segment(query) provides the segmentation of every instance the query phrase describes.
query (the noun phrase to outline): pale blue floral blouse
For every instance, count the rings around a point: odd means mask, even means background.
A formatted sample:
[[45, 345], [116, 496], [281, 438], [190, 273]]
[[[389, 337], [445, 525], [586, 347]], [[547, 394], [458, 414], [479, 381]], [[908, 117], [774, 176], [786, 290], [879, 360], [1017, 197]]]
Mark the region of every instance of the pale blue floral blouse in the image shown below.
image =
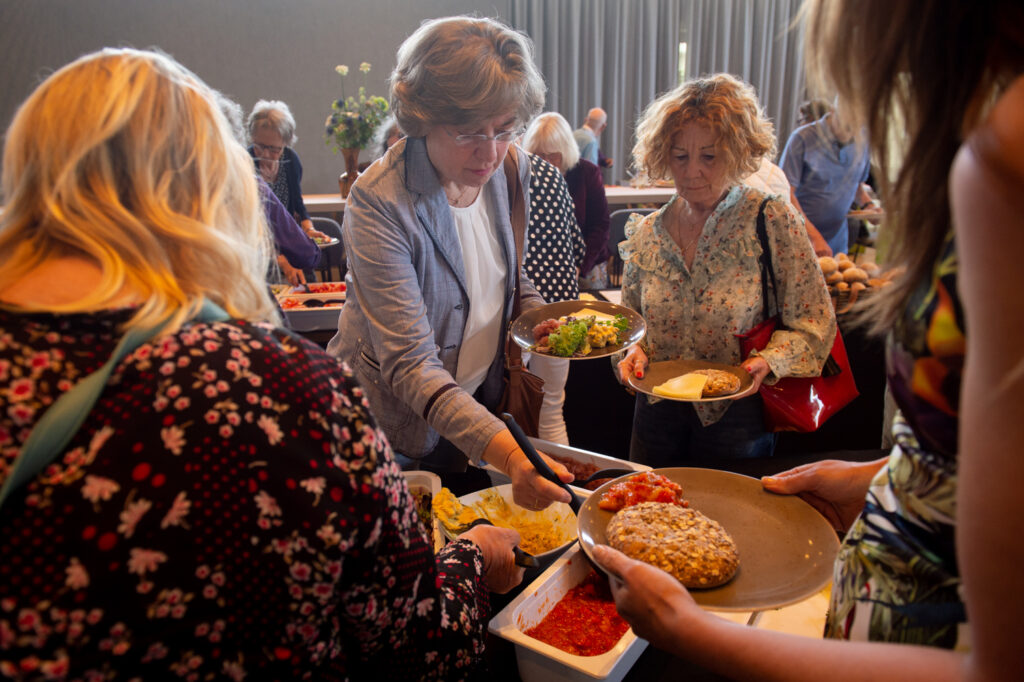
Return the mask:
[[[768, 316], [763, 310], [759, 261], [761, 248], [755, 231], [759, 206], [767, 195], [744, 185], [733, 186], [708, 219], [698, 241], [692, 267], [687, 269], [681, 250], [662, 226], [662, 217], [679, 195], [659, 210], [646, 216], [632, 215], [625, 229], [627, 238], [619, 247], [624, 266], [621, 303], [641, 313], [647, 322], [650, 362], [680, 359], [699, 359], [736, 365], [743, 361], [736, 335], [747, 331]], [[782, 322], [766, 348], [759, 352], [771, 369], [767, 382], [786, 376], [817, 376], [832, 347], [836, 326], [831, 300], [802, 220], [782, 197], [772, 196], [765, 208], [766, 225], [776, 279]], [[715, 423], [725, 412], [731, 401], [694, 404], [703, 424]]]

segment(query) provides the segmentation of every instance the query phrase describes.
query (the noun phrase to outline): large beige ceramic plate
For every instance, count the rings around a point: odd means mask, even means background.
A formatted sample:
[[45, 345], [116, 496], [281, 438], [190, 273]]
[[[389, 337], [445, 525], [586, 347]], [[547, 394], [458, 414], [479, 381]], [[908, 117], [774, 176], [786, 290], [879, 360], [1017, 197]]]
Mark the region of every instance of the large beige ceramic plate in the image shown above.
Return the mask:
[[688, 401], [680, 398], [672, 398], [664, 396], [655, 396], [663, 399], [690, 402], [708, 402], [724, 400], [733, 400], [749, 396], [754, 392], [752, 378], [750, 374], [740, 367], [700, 360], [675, 360], [650, 363], [642, 379], [638, 379], [634, 376], [628, 377], [630, 386], [640, 392], [654, 396], [653, 388], [671, 379], [698, 369], [716, 369], [726, 371], [735, 375], [740, 379], [740, 387], [736, 392], [728, 395], [703, 398]]
[[[765, 491], [757, 479], [729, 472], [697, 468], [668, 468], [653, 470], [681, 485], [690, 506], [719, 522], [732, 537], [737, 545], [740, 561], [738, 573], [728, 584], [715, 588], [689, 591], [697, 603], [711, 610], [724, 611], [751, 611], [777, 608], [801, 601], [820, 591], [831, 580], [833, 564], [840, 545], [836, 533], [822, 516], [808, 504], [794, 496], [780, 496]], [[615, 481], [611, 481], [594, 491], [582, 506], [578, 517], [580, 545], [590, 557], [595, 544], [607, 544], [606, 527], [613, 514], [597, 507], [602, 495]]]
[[634, 345], [642, 339], [646, 332], [646, 323], [642, 316], [632, 309], [606, 301], [586, 300], [571, 300], [551, 303], [524, 313], [511, 324], [510, 332], [514, 341], [525, 350], [531, 350], [535, 342], [532, 331], [536, 325], [548, 319], [557, 319], [562, 316], [570, 315], [586, 308], [610, 315], [620, 314], [625, 316], [629, 324], [628, 336], [623, 344], [611, 345], [601, 348], [595, 348], [586, 356], [564, 358], [574, 360], [600, 358], [617, 353]]

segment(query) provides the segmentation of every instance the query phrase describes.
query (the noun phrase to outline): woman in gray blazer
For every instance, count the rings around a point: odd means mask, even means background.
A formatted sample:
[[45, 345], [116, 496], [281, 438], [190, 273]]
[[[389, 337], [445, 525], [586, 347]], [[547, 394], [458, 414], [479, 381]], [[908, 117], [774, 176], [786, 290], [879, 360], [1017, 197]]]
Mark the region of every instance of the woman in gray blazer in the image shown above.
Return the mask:
[[[555, 501], [569, 502], [567, 493], [537, 475], [505, 426], [493, 413], [503, 389], [504, 341], [512, 310], [514, 286], [518, 276], [524, 311], [544, 303], [531, 284], [517, 269], [503, 161], [524, 123], [539, 111], [544, 97], [544, 83], [532, 60], [530, 39], [490, 19], [458, 17], [427, 21], [401, 45], [391, 81], [391, 107], [407, 138], [395, 144], [354, 183], [347, 201], [343, 232], [348, 261], [348, 299], [328, 351], [346, 361], [360, 379], [373, 411], [404, 467], [447, 472], [464, 470], [467, 462], [487, 462], [507, 473], [515, 486], [515, 500], [525, 508], [540, 509]], [[528, 192], [529, 164], [527, 155], [519, 149], [519, 181]], [[551, 466], [567, 481], [573, 477], [553, 461]]]

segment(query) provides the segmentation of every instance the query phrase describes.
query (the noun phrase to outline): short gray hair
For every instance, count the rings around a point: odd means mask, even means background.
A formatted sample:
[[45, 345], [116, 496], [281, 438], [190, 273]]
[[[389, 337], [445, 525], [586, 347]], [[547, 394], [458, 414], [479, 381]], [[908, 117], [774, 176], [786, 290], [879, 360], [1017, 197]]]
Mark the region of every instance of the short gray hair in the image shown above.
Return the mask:
[[263, 128], [269, 128], [279, 133], [284, 141], [285, 146], [292, 146], [298, 139], [295, 133], [296, 125], [295, 120], [287, 104], [282, 101], [259, 100], [254, 106], [247, 120], [247, 130], [250, 140], [256, 131]]
[[579, 148], [575, 140], [573, 132], [567, 120], [560, 114], [556, 112], [546, 112], [535, 118], [526, 131], [522, 144], [525, 149], [532, 153], [560, 153], [562, 158], [562, 167], [558, 168], [563, 174], [577, 165], [580, 157]]
[[492, 19], [458, 16], [427, 21], [403, 42], [397, 53], [397, 65], [390, 78], [392, 110], [401, 128], [410, 136], [422, 137], [435, 125], [473, 125], [510, 111], [514, 113], [517, 126], [523, 125], [539, 112], [544, 102], [545, 84], [533, 60], [532, 43], [528, 37]]

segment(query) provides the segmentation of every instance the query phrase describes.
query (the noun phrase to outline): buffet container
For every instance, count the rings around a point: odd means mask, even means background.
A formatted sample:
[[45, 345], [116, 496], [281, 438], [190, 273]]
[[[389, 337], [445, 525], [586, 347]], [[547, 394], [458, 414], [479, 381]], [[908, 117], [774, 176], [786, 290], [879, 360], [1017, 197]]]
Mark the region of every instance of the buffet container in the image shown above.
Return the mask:
[[[408, 487], [414, 498], [414, 501], [418, 503], [420, 495], [429, 495], [431, 501], [440, 492], [442, 485], [441, 478], [432, 472], [417, 470], [403, 472]], [[441, 525], [433, 512], [432, 505], [427, 504], [430, 510], [430, 522], [428, 530], [428, 534], [433, 545], [435, 552], [439, 551], [445, 544], [445, 539], [441, 529]]]
[[[290, 328], [298, 332], [305, 332], [337, 329], [338, 319], [347, 292], [325, 292], [299, 293], [292, 287], [276, 294]], [[338, 301], [324, 306], [307, 308], [303, 307], [286, 307], [290, 304], [302, 304], [310, 300], [326, 301], [324, 300]], [[340, 283], [312, 283], [308, 285], [313, 289], [326, 285], [335, 285]]]
[[[652, 470], [649, 466], [589, 451], [571, 447], [539, 439], [531, 438], [532, 442], [538, 450], [547, 454], [571, 459], [582, 464], [587, 464], [595, 466], [599, 469], [630, 469], [639, 472]], [[590, 492], [580, 487], [573, 485], [577, 492]]]
[[490, 621], [489, 632], [514, 644], [520, 677], [525, 682], [572, 681], [596, 679], [617, 681], [622, 679], [646, 647], [647, 642], [628, 630], [614, 647], [606, 653], [595, 656], [579, 656], [566, 652], [528, 636], [524, 632], [539, 623], [544, 617], [571, 588], [580, 583], [593, 568], [577, 544], [560, 557]]

